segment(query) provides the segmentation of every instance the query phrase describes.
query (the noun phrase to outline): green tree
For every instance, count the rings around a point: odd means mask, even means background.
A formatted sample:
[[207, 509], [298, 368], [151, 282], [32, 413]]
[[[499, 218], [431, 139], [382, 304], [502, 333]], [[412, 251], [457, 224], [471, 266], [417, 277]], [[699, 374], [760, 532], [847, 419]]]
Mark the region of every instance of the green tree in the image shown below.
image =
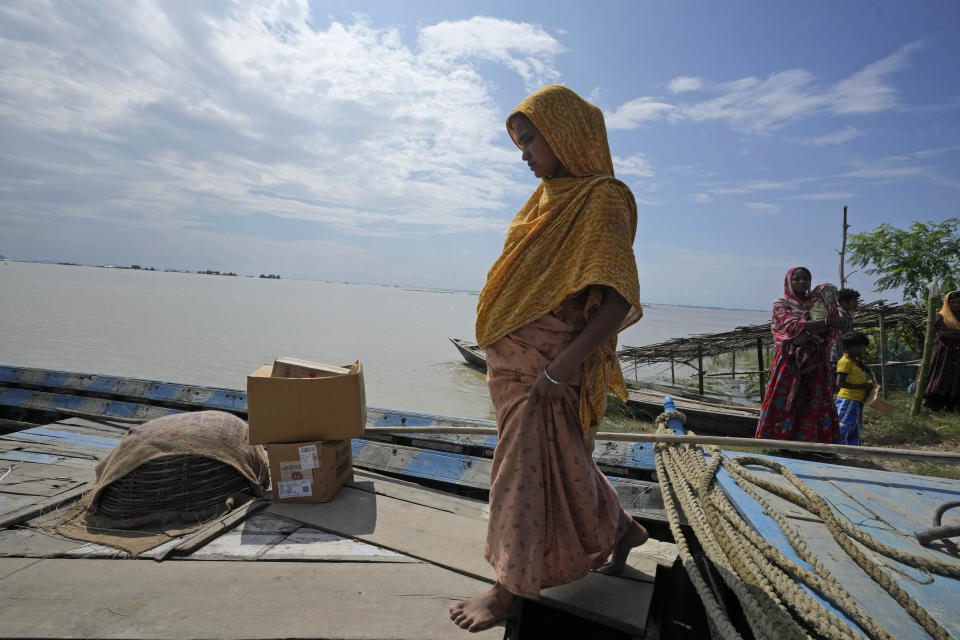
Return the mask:
[[848, 248], [851, 262], [860, 267], [872, 266], [864, 271], [874, 277], [878, 291], [901, 289], [905, 302], [919, 306], [925, 306], [927, 296], [926, 284], [932, 280], [936, 280], [944, 292], [957, 289], [960, 272], [960, 219], [950, 217], [942, 222], [913, 222], [906, 231], [885, 223], [872, 230], [853, 235], [849, 241]]

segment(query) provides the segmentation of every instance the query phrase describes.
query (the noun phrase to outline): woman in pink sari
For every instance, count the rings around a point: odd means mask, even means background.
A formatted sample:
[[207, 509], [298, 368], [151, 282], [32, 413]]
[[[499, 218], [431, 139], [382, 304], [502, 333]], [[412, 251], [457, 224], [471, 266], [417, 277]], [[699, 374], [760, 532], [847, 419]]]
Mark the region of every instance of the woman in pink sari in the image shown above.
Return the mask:
[[622, 509], [617, 493], [592, 459], [593, 441], [603, 415], [608, 391], [627, 397], [616, 349], [618, 331], [641, 318], [637, 269], [632, 246], [638, 221], [635, 200], [628, 187], [614, 176], [602, 112], [565, 86], [551, 85], [532, 93], [508, 116], [507, 129], [540, 184], [512, 221], [501, 255], [490, 270], [478, 302], [477, 343], [486, 348], [489, 390], [496, 409], [499, 438], [492, 464], [489, 519], [485, 555], [498, 579], [491, 590], [451, 606], [450, 617], [458, 626], [475, 632], [517, 614], [521, 598], [538, 599], [541, 588], [573, 582], [595, 568], [612, 574], [623, 568], [630, 548], [646, 541], [647, 532]]
[[784, 295], [774, 301], [771, 324], [776, 350], [767, 385], [755, 437], [772, 439], [832, 443], [839, 435], [838, 418], [833, 396], [833, 372], [829, 370], [828, 355], [841, 327], [835, 287], [824, 283], [811, 291], [811, 274], [805, 267], [795, 267], [788, 271], [784, 281]]

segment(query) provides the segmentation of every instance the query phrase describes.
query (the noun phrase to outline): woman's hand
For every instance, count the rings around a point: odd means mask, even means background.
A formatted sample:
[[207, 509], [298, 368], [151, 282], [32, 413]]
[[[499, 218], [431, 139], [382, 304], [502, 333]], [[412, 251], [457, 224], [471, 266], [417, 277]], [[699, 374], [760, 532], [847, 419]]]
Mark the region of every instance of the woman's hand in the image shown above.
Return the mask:
[[530, 399], [536, 403], [547, 404], [560, 399], [567, 389], [569, 380], [573, 377], [573, 372], [561, 363], [555, 360], [549, 364], [540, 372], [531, 388]]

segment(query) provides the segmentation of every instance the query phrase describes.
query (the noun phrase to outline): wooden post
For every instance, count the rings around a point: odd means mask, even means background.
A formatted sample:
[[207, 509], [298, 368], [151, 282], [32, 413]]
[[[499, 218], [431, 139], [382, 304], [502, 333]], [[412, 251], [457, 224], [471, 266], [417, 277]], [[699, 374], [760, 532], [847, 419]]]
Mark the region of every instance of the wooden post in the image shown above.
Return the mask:
[[675, 374], [674, 357], [672, 353], [671, 355], [670, 361], [671, 373], [671, 383], [675, 385]]
[[758, 365], [761, 402], [764, 398], [765, 394], [765, 373], [762, 338], [759, 335], [756, 340], [757, 348]]
[[698, 367], [699, 389], [699, 395], [704, 396], [704, 380], [703, 357], [703, 351], [702, 344], [698, 344]]
[[735, 350], [731, 352], [731, 378], [735, 380], [736, 370], [736, 352]]
[[879, 301], [879, 336], [878, 353], [880, 361], [880, 366], [881, 378], [880, 382], [881, 388], [881, 396], [884, 400], [887, 399], [886, 368], [886, 341], [885, 318], [885, 308], [883, 300]]
[[840, 257], [839, 271], [840, 281], [840, 288], [845, 288], [845, 252], [847, 235], [847, 231], [849, 227], [847, 223], [847, 206], [844, 204], [843, 209], [842, 243], [841, 250], [839, 251]]
[[927, 324], [923, 352], [920, 369], [917, 377], [914, 401], [911, 410], [911, 414], [916, 415], [920, 410], [928, 375], [928, 367], [931, 356], [937, 305], [939, 298], [938, 284], [934, 281], [928, 284], [929, 293], [928, 298], [928, 311]]

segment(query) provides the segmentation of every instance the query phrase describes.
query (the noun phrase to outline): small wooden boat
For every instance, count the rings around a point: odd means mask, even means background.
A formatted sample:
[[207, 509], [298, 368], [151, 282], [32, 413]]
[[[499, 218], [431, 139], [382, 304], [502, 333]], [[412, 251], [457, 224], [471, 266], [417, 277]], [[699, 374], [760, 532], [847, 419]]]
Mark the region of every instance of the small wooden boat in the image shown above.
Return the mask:
[[449, 338], [460, 353], [468, 365], [482, 372], [486, 372], [487, 368], [487, 364], [484, 350], [480, 348], [477, 344], [457, 338]]
[[[737, 437], [752, 437], [755, 433], [759, 416], [759, 408], [720, 404], [679, 397], [674, 399], [678, 410], [686, 415], [689, 428], [699, 434], [721, 435]], [[652, 390], [638, 389], [630, 389], [628, 405], [639, 409], [649, 416], [654, 417], [662, 411], [663, 394]]]
[[[724, 404], [692, 398], [676, 398], [678, 409], [687, 415], [694, 430], [699, 433], [740, 437], [752, 437], [755, 432], [759, 415], [759, 409], [754, 407]], [[641, 412], [641, 416], [647, 417], [650, 421], [662, 411], [662, 400], [665, 394], [654, 390], [633, 388], [629, 390], [628, 406]], [[474, 343], [456, 338], [449, 338], [464, 358], [467, 364], [481, 371], [486, 371], [485, 351]]]

